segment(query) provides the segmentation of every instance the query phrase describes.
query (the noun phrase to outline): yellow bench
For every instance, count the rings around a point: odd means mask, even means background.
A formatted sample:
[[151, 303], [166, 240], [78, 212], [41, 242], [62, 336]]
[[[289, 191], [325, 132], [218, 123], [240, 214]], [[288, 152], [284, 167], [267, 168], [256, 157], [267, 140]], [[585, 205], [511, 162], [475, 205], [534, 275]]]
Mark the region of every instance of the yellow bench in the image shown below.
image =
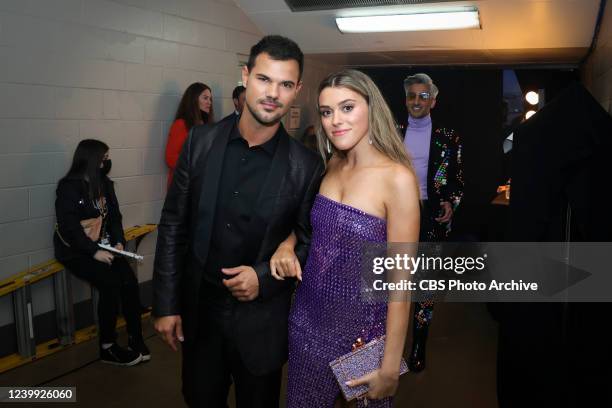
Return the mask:
[[[74, 330], [74, 322], [72, 298], [68, 276], [63, 265], [54, 259], [37, 265], [0, 282], [0, 296], [12, 294], [14, 298], [15, 324], [17, 329], [18, 347], [18, 352], [0, 359], [0, 373], [22, 365], [39, 358], [52, 354], [72, 345], [95, 338], [97, 334], [97, 329], [96, 325], [78, 330]], [[58, 326], [59, 338], [41, 344], [35, 345], [34, 338], [33, 315], [30, 285], [41, 280], [53, 276]], [[125, 238], [128, 243], [128, 250], [136, 251], [141, 240], [149, 233], [158, 228], [154, 223], [140, 226], [135, 226], [125, 230]], [[123, 319], [118, 319], [118, 328], [125, 324]], [[148, 317], [149, 313], [145, 313], [142, 317]]]

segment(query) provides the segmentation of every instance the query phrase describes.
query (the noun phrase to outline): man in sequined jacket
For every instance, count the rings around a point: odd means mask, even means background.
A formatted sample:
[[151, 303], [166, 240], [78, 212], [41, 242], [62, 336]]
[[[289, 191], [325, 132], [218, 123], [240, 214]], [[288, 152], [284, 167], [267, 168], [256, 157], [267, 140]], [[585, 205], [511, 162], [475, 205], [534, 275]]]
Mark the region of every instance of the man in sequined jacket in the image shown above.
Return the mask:
[[[411, 158], [419, 182], [421, 203], [420, 242], [440, 242], [446, 239], [450, 230], [453, 215], [463, 196], [463, 184], [461, 146], [460, 138], [453, 129], [444, 127], [431, 118], [430, 111], [435, 107], [438, 89], [429, 76], [421, 73], [407, 77], [404, 81], [406, 96], [406, 104], [409, 114], [407, 127], [404, 139], [404, 144]], [[433, 301], [415, 302], [413, 346], [409, 362], [411, 371], [418, 372], [425, 368], [425, 347], [428, 329], [433, 313]]]

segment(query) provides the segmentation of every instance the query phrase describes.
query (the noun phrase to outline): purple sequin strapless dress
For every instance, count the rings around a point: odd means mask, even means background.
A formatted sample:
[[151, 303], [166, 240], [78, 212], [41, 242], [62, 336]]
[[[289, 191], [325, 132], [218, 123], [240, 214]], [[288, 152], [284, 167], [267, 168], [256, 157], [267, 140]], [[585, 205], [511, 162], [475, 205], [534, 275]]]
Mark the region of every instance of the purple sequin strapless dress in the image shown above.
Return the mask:
[[[340, 389], [329, 365], [332, 360], [351, 351], [352, 345], [359, 336], [366, 342], [385, 334], [387, 304], [383, 302], [367, 302], [361, 299], [361, 266], [362, 246], [364, 242], [386, 242], [386, 223], [383, 219], [373, 216], [355, 208], [329, 199], [319, 194], [315, 199], [311, 212], [313, 233], [310, 251], [303, 275], [303, 280], [297, 289], [289, 318], [289, 350], [287, 408], [318, 408], [333, 407], [337, 397], [342, 398]], [[391, 407], [391, 397], [383, 400], [369, 401], [368, 407]]]

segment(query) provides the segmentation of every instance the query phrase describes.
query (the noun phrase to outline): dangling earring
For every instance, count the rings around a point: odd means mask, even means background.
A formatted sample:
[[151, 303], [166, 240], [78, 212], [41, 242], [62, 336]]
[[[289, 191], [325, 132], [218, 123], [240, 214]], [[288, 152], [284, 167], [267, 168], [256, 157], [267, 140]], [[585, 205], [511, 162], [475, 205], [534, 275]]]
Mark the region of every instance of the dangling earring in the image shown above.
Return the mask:
[[373, 143], [371, 138], [367, 139], [369, 140], [369, 144], [372, 145], [372, 143]]
[[327, 147], [327, 151], [330, 155], [331, 153], [331, 145], [329, 139], [326, 139]]

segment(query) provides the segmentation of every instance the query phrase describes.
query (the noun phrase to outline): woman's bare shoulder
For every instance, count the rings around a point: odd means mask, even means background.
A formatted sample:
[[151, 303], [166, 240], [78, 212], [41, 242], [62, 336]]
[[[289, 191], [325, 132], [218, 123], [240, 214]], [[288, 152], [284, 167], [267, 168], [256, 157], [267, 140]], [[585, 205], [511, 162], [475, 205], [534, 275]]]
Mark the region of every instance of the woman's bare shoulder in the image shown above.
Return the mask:
[[397, 197], [399, 196], [404, 197], [408, 194], [409, 195], [414, 194], [415, 191], [418, 191], [417, 186], [418, 186], [416, 177], [414, 172], [411, 168], [399, 163], [394, 162], [386, 166], [385, 166], [383, 170], [385, 174], [384, 180], [386, 181], [385, 186], [391, 197]]

